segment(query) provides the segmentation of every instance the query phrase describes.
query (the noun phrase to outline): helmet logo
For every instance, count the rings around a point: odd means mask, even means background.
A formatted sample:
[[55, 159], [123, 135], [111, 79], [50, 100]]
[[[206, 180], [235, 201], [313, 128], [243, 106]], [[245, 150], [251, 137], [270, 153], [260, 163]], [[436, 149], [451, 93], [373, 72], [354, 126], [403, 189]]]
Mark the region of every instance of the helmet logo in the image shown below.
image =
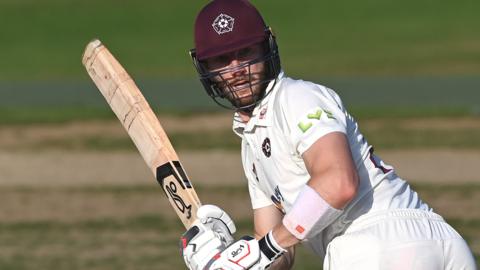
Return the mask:
[[222, 13], [223, 14], [218, 15], [212, 24], [213, 29], [217, 32], [216, 33], [220, 35], [225, 33], [230, 32], [233, 30], [234, 20], [235, 19], [230, 16]]

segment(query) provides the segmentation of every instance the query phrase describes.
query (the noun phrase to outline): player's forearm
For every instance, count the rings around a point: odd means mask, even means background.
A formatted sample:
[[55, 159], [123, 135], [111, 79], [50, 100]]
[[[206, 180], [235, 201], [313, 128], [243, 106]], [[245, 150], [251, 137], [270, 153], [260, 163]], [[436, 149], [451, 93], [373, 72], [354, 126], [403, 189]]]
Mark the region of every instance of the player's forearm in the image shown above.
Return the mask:
[[282, 247], [286, 249], [292, 247], [301, 241], [295, 237], [282, 223], [280, 223], [273, 229], [272, 234], [277, 243]]
[[[334, 206], [328, 201], [314, 188], [310, 186], [310, 182], [315, 182], [316, 178], [312, 177], [311, 181], [302, 189], [289, 212], [283, 217], [282, 222], [275, 227], [272, 232], [272, 235], [280, 247], [287, 248], [295, 245], [310, 235], [314, 235], [319, 233], [341, 215], [343, 207], [355, 196], [357, 189], [356, 181], [352, 181], [346, 186], [350, 186], [347, 191], [343, 190], [344, 195], [338, 197]], [[345, 189], [345, 185], [339, 185]], [[330, 176], [328, 173], [323, 175]]]

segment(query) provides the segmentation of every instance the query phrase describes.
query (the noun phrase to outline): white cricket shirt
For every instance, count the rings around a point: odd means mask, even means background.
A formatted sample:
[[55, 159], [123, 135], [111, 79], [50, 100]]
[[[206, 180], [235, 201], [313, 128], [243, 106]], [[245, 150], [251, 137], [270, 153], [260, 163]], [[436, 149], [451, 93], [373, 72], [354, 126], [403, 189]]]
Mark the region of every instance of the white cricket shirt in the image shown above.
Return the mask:
[[284, 213], [288, 213], [300, 191], [310, 178], [301, 155], [318, 139], [331, 132], [341, 132], [347, 136], [350, 148], [360, 179], [359, 187], [356, 197], [346, 206], [342, 215], [317, 236], [306, 240], [316, 253], [323, 256], [326, 245], [337, 235], [341, 234], [357, 217], [372, 211], [399, 208], [416, 208], [428, 210], [428, 206], [419, 199], [416, 193], [409, 188], [408, 184], [397, 176], [392, 167], [384, 164], [377, 156], [373, 155], [373, 149], [360, 132], [357, 122], [348, 114], [339, 97], [334, 91], [324, 86], [301, 80], [296, 80], [287, 77], [282, 73], [278, 76], [276, 84], [272, 88], [273, 82], [267, 87], [267, 96], [256, 106], [248, 123], [243, 123], [237, 113], [234, 117], [233, 131], [242, 138], [241, 149], [243, 166], [248, 182], [249, 192], [253, 209], [261, 208], [274, 204]]

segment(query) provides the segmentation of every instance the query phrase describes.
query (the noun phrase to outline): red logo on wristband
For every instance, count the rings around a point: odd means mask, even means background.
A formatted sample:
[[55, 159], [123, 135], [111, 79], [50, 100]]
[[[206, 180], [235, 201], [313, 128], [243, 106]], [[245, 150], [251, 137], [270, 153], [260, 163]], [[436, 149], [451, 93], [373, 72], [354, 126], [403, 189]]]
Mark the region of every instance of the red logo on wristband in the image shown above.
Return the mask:
[[187, 240], [186, 239], [182, 237], [181, 240], [182, 245], [183, 249], [185, 249], [187, 245]]
[[306, 230], [302, 227], [303, 226], [297, 225], [295, 229], [297, 232], [302, 233]]

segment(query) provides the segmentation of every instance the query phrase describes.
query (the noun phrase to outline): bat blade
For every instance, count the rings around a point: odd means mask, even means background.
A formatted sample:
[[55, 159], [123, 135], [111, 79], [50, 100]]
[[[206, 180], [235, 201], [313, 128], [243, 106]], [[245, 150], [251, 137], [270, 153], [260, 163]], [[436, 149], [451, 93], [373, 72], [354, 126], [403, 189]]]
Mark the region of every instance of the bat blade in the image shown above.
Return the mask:
[[91, 78], [106, 100], [109, 105], [124, 127], [148, 166], [163, 189], [170, 203], [186, 228], [189, 228], [196, 218], [196, 212], [201, 203], [176, 153], [158, 119], [132, 78], [104, 45], [98, 40], [93, 40], [87, 45], [82, 58], [82, 62]]

